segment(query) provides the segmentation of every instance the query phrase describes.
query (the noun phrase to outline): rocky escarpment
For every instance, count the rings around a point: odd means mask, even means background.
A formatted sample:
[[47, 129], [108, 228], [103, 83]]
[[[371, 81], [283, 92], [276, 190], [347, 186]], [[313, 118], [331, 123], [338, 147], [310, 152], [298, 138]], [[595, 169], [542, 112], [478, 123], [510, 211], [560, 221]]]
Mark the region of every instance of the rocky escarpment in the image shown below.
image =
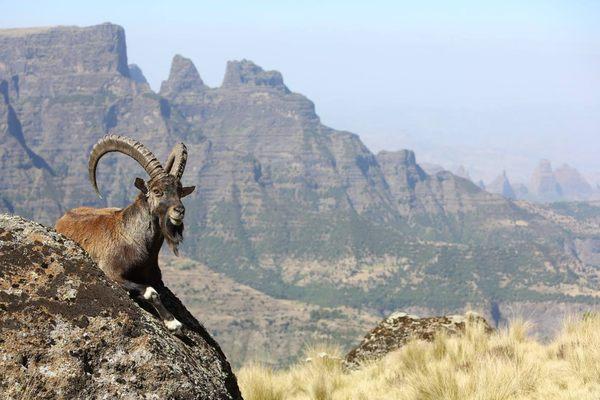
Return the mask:
[[383, 151], [377, 154], [377, 161], [383, 173], [397, 207], [403, 216], [410, 217], [424, 216], [433, 217], [444, 215], [453, 215], [488, 207], [500, 209], [504, 208], [506, 213], [511, 213], [506, 207], [507, 203], [500, 198], [492, 195], [482, 190], [469, 180], [458, 176], [447, 171], [441, 171], [431, 174], [427, 174], [416, 161], [415, 152], [408, 150], [402, 150], [395, 152]]
[[356, 368], [362, 363], [382, 358], [387, 354], [400, 348], [413, 339], [431, 341], [437, 333], [452, 335], [458, 334], [464, 331], [467, 324], [480, 324], [487, 331], [491, 333], [492, 329], [484, 319], [476, 314], [470, 313], [463, 315], [457, 315], [421, 318], [402, 312], [395, 312], [381, 322], [367, 334], [358, 346], [353, 349], [346, 355], [345, 364], [347, 368]]
[[218, 345], [169, 290], [164, 288], [161, 293], [167, 306], [186, 327], [179, 338], [171, 334], [155, 316], [136, 305], [123, 290], [112, 284], [79, 246], [51, 230], [18, 217], [0, 215], [0, 372], [0, 397], [4, 399], [75, 399], [108, 398], [131, 399], [151, 398], [164, 399], [241, 399], [235, 377]]

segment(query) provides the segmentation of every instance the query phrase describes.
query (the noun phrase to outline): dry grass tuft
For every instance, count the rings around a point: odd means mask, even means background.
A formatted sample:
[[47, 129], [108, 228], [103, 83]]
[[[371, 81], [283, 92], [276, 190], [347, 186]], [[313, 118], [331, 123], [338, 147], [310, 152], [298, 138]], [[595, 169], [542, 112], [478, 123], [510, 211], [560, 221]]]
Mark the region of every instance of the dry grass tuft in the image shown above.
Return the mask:
[[245, 400], [368, 400], [390, 399], [409, 400], [488, 400], [523, 399], [556, 400], [561, 399], [600, 400], [600, 314], [587, 314], [582, 319], [567, 321], [560, 335], [550, 344], [542, 344], [528, 334], [530, 324], [522, 321], [513, 322], [509, 328], [490, 335], [486, 334], [482, 326], [476, 325], [468, 326], [464, 335], [453, 337], [439, 335], [430, 343], [415, 341], [377, 361], [351, 372], [343, 370], [340, 350], [333, 347], [313, 347], [307, 351], [305, 361], [284, 370], [275, 371], [256, 364], [245, 366], [237, 374]]

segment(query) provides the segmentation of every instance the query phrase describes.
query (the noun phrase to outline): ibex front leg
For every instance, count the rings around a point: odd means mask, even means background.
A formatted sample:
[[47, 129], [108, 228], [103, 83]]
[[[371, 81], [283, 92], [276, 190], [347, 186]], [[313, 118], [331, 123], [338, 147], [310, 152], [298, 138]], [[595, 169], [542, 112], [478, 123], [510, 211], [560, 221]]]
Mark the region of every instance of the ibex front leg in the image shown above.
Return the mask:
[[139, 299], [142, 299], [149, 303], [153, 306], [168, 329], [173, 332], [180, 333], [182, 329], [182, 323], [176, 319], [170, 311], [168, 311], [161, 301], [159, 293], [151, 286], [136, 283], [128, 281], [123, 284], [129, 290], [135, 292]]

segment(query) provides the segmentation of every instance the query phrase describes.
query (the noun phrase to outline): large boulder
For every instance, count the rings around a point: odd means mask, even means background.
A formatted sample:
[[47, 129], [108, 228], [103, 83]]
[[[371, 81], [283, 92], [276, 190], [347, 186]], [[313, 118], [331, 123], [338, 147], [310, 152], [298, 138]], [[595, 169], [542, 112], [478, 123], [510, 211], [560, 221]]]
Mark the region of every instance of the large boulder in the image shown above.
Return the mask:
[[464, 315], [438, 316], [422, 318], [402, 312], [395, 312], [381, 322], [365, 336], [361, 343], [347, 354], [344, 363], [346, 367], [351, 369], [356, 368], [365, 362], [379, 359], [391, 352], [399, 349], [412, 339], [431, 341], [438, 332], [453, 335], [464, 331], [468, 323], [481, 324], [487, 332], [492, 332], [491, 328], [484, 318], [474, 313], [468, 313]]
[[0, 399], [241, 399], [235, 376], [219, 346], [202, 326], [167, 288], [161, 289], [165, 304], [185, 326], [182, 336], [173, 336], [156, 316], [138, 306], [125, 292], [110, 281], [78, 245], [50, 229], [16, 216], [0, 215]]

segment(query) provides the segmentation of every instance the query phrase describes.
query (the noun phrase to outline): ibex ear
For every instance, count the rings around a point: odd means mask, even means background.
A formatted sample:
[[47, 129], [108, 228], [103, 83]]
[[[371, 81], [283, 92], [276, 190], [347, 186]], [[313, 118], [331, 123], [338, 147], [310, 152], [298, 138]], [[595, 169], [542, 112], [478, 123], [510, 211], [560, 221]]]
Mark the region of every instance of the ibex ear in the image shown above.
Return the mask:
[[192, 186], [188, 187], [183, 187], [182, 189], [182, 193], [180, 197], [182, 198], [187, 196], [192, 193], [195, 189], [195, 186]]
[[137, 177], [135, 180], [135, 187], [140, 190], [143, 194], [147, 194], [148, 190], [145, 181], [141, 178]]

